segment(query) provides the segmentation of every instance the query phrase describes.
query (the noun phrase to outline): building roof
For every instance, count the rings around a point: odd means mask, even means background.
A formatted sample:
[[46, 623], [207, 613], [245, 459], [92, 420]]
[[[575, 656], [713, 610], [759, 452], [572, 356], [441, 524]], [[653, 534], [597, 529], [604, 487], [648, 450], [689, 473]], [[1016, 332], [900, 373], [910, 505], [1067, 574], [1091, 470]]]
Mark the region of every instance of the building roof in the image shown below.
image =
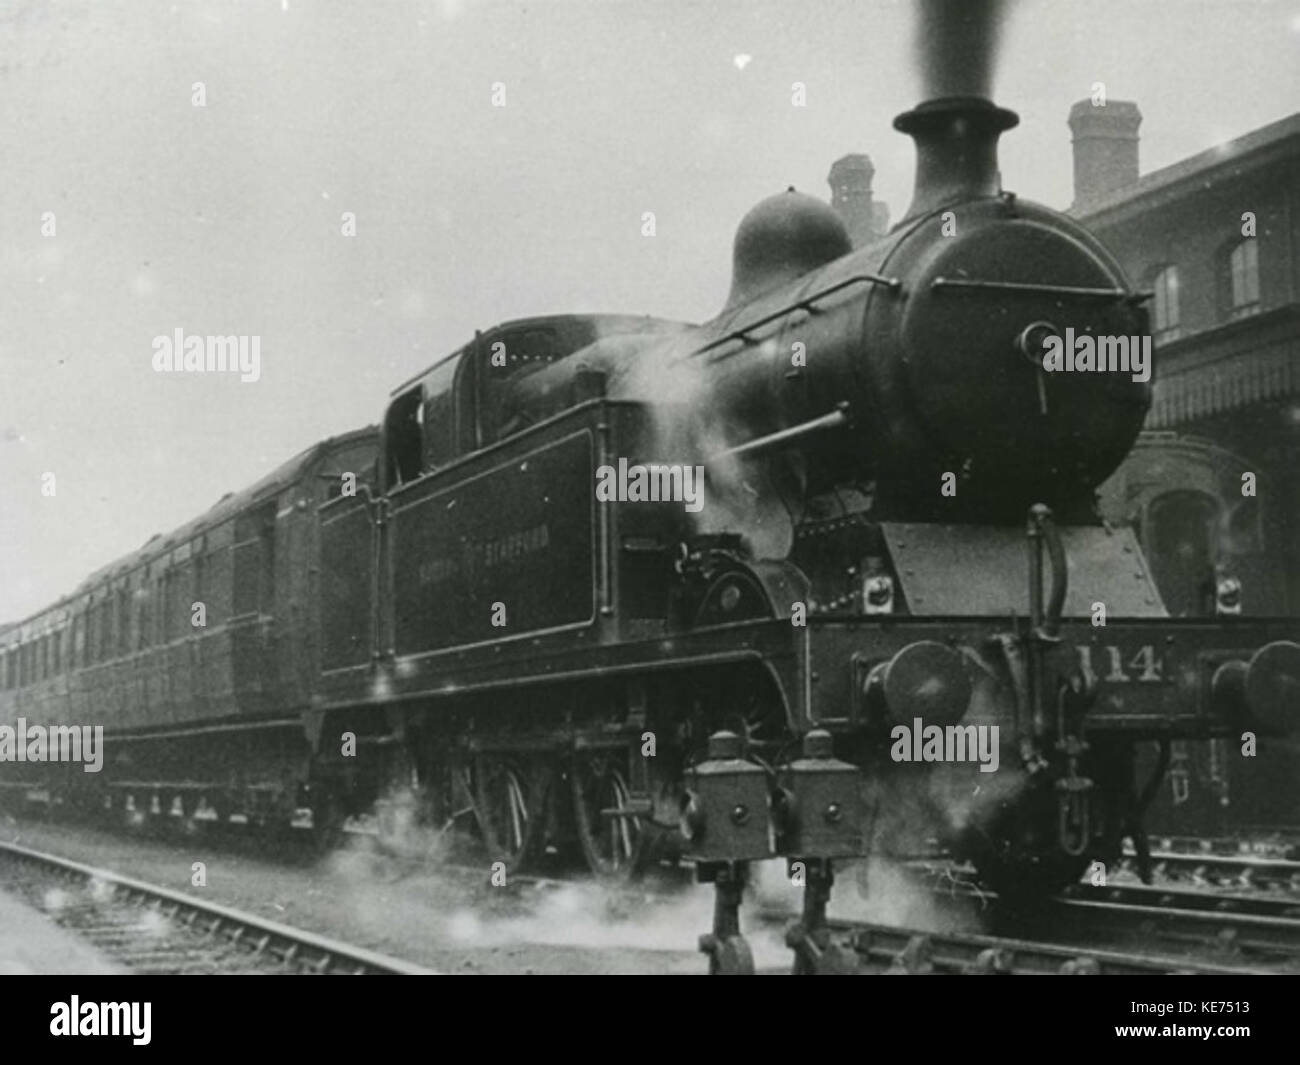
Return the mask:
[[1186, 185], [1194, 181], [1205, 181], [1219, 171], [1232, 166], [1239, 168], [1245, 163], [1254, 168], [1291, 154], [1300, 154], [1300, 111], [1239, 137], [1208, 149], [1168, 166], [1141, 176], [1137, 182], [1118, 190], [1101, 199], [1070, 209], [1070, 214], [1096, 224], [1102, 215], [1127, 213], [1125, 209], [1147, 210], [1184, 191]]

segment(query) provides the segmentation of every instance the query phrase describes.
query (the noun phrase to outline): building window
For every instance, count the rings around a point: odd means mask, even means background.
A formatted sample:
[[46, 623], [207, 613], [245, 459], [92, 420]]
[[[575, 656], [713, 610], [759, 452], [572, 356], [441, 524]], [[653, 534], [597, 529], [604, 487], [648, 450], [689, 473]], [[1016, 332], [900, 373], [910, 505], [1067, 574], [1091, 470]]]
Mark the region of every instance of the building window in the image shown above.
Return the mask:
[[1179, 280], [1177, 267], [1173, 265], [1166, 265], [1158, 268], [1152, 279], [1151, 286], [1154, 291], [1152, 317], [1152, 325], [1155, 336], [1160, 339], [1169, 340], [1176, 339], [1180, 332]]
[[1260, 298], [1258, 258], [1258, 246], [1254, 238], [1247, 238], [1236, 245], [1230, 252], [1228, 262], [1231, 287], [1231, 301], [1230, 314], [1233, 320], [1258, 313]]

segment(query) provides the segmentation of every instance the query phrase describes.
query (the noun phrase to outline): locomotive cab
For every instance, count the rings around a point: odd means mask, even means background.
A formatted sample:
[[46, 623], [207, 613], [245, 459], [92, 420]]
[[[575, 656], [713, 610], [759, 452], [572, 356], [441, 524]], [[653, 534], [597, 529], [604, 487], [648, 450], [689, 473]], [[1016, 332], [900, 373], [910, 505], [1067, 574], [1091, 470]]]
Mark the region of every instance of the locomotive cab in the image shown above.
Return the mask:
[[626, 315], [562, 315], [510, 321], [476, 334], [475, 339], [394, 391], [384, 419], [384, 490], [401, 486], [508, 438], [541, 420], [534, 407], [519, 398], [527, 382], [554, 364], [610, 338], [634, 343], [643, 336], [655, 337], [685, 328], [680, 322]]

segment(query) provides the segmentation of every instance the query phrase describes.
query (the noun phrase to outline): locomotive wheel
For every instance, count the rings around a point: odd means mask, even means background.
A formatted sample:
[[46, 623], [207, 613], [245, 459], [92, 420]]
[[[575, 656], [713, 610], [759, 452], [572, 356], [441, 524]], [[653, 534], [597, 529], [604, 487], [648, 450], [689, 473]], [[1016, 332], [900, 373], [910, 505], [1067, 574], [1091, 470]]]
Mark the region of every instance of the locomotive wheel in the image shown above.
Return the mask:
[[570, 776], [576, 828], [582, 850], [590, 869], [598, 876], [617, 879], [634, 875], [640, 868], [645, 839], [644, 829], [637, 818], [608, 816], [603, 812], [625, 808], [630, 804], [631, 792], [626, 771], [626, 758], [620, 750], [578, 753]]
[[515, 871], [525, 868], [537, 853], [543, 841], [546, 827], [546, 804], [550, 789], [550, 773], [544, 766], [529, 766], [525, 761], [507, 756], [480, 754], [475, 761], [475, 807], [484, 843], [492, 860], [504, 862], [508, 869]]

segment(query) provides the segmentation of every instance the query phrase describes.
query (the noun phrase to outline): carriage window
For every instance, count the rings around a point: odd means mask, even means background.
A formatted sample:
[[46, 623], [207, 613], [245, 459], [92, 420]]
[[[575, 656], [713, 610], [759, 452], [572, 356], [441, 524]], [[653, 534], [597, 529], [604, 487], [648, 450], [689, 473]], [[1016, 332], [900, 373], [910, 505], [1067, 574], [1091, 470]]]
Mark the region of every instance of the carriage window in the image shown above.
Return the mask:
[[[265, 515], [260, 531], [261, 549], [261, 570], [259, 582], [259, 601], [261, 614], [274, 615], [276, 592], [275, 579], [276, 575], [275, 536], [275, 508], [274, 503]], [[185, 607], [188, 619], [189, 605]]]
[[[233, 617], [259, 613], [270, 614], [274, 613], [275, 583], [275, 526], [276, 502], [272, 501], [257, 509], [246, 512], [236, 519], [232, 551], [233, 587], [231, 610]], [[184, 605], [184, 628], [189, 629], [190, 600], [186, 599]]]
[[187, 597], [186, 593], [190, 577], [190, 563], [186, 561], [174, 561], [169, 573], [171, 584], [168, 605], [168, 638], [170, 642], [187, 634], [189, 613], [186, 601]]
[[135, 592], [135, 597], [137, 606], [136, 629], [136, 651], [143, 651], [149, 642], [149, 625], [148, 599], [150, 583], [146, 570], [141, 572], [138, 585]]
[[130, 649], [128, 645], [130, 620], [129, 615], [129, 592], [125, 583], [117, 589], [117, 655], [121, 657], [126, 655]]
[[192, 565], [193, 569], [193, 602], [188, 604], [186, 608], [190, 615], [189, 623], [192, 633], [199, 635], [203, 635], [203, 630], [193, 628], [193, 603], [201, 602], [205, 604], [205, 613], [207, 609], [206, 603], [207, 595], [206, 556], [203, 552], [204, 543], [201, 539], [193, 545]]
[[111, 658], [111, 627], [112, 623], [111, 606], [106, 589], [105, 596], [98, 605], [99, 621], [99, 627], [97, 647], [97, 661], [106, 662]]
[[187, 557], [184, 561], [175, 562], [169, 573], [172, 579], [171, 594], [169, 605], [169, 639], [174, 640], [188, 635], [190, 628], [189, 591], [192, 578], [192, 565]]

